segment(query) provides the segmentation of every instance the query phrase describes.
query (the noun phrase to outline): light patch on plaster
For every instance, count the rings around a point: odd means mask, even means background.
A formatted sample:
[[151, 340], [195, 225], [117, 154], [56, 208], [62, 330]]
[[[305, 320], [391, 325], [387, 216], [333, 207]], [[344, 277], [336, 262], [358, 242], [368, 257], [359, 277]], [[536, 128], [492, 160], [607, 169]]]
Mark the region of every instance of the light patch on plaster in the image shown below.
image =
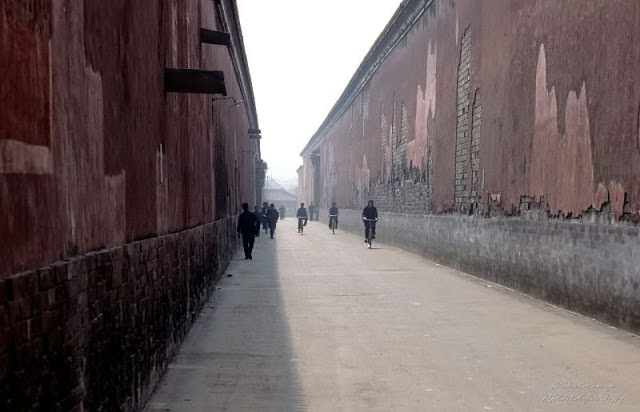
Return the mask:
[[324, 181], [323, 194], [322, 198], [327, 203], [327, 207], [330, 201], [336, 201], [337, 183], [337, 168], [335, 158], [333, 142], [329, 142], [326, 147], [324, 155], [324, 158], [327, 159], [325, 163], [326, 170], [324, 174], [325, 178]]
[[[168, 203], [169, 205], [168, 183], [166, 180], [166, 158], [164, 145], [160, 144], [156, 153], [156, 200], [157, 216], [156, 223], [158, 234], [167, 233], [169, 230], [169, 220], [168, 218], [169, 212]], [[212, 197], [212, 205], [215, 205], [215, 192], [214, 179], [212, 179], [212, 185], [211, 189]], [[216, 168], [212, 168], [213, 173]], [[212, 150], [210, 147], [210, 154]]]
[[[87, 90], [86, 99], [87, 128], [85, 136], [77, 142], [77, 148], [82, 154], [74, 159], [75, 163], [70, 171], [71, 182], [68, 189], [73, 203], [70, 209], [70, 219], [74, 224], [73, 234], [77, 243], [83, 250], [95, 246], [96, 242], [103, 245], [111, 245], [121, 243], [125, 240], [125, 171], [115, 175], [104, 175], [104, 145], [103, 90], [101, 75], [86, 66], [85, 73]], [[65, 167], [72, 167], [68, 163]], [[108, 226], [108, 231], [104, 230]]]
[[52, 153], [49, 147], [40, 145], [34, 145], [15, 140], [8, 139], [6, 140], [0, 140], [0, 174], [24, 174], [47, 175], [53, 173], [53, 158]]
[[411, 166], [420, 168], [424, 170], [427, 157], [428, 135], [428, 123], [434, 119], [436, 107], [436, 77], [437, 47], [432, 45], [431, 41], [429, 41], [427, 57], [427, 64], [425, 90], [423, 91], [420, 85], [418, 85], [417, 92], [417, 98], [415, 128], [415, 139], [411, 141], [407, 144], [407, 160]]
[[[23, 142], [25, 141], [10, 139], [0, 139], [0, 174], [18, 174], [51, 175], [54, 171], [53, 153], [50, 147], [45, 145], [36, 145]], [[52, 117], [53, 113], [52, 102], [52, 88], [53, 70], [49, 70], [48, 81], [47, 101], [49, 112], [49, 124], [53, 126]], [[51, 44], [49, 41], [46, 47], [46, 55], [48, 68], [52, 68], [52, 61]], [[37, 49], [46, 42], [33, 32], [35, 44], [34, 47]], [[22, 6], [12, 6], [9, 3], [8, 7], [16, 7], [21, 13], [25, 12], [30, 16], [27, 18], [32, 19], [34, 15]], [[33, 87], [39, 87], [44, 86], [38, 79], [31, 79]], [[42, 59], [38, 58], [35, 64], [39, 66]], [[12, 136], [19, 139], [22, 136]], [[7, 22], [3, 23], [8, 27]], [[5, 13], [4, 18], [8, 18]], [[19, 32], [24, 34], [24, 31]]]
[[171, 31], [171, 45], [170, 47], [171, 53], [169, 57], [170, 59], [170, 63], [173, 67], [177, 66], [178, 54], [178, 44], [180, 40], [178, 33], [178, 13], [177, 9], [178, 5], [175, 2], [171, 4], [170, 18], [171, 24], [170, 23]]
[[387, 122], [386, 116], [384, 113], [384, 106], [381, 106], [381, 130], [382, 136], [383, 158], [384, 165], [383, 172], [384, 178], [387, 182], [392, 178], [393, 164], [393, 150], [395, 142], [395, 102], [393, 105], [393, 110], [390, 122]]
[[594, 197], [594, 208], [598, 209], [607, 202], [609, 202], [612, 210], [618, 220], [623, 214], [625, 195], [625, 191], [623, 186], [620, 182], [614, 181], [610, 181], [608, 185], [603, 182], [599, 182]]
[[313, 201], [313, 178], [314, 174], [313, 167], [309, 158], [304, 160], [303, 167], [303, 172], [302, 187], [298, 189], [304, 198], [298, 200], [301, 202], [305, 202], [307, 206]]
[[457, 14], [456, 13], [455, 28], [455, 39], [456, 45], [458, 44], [459, 34], [459, 18]]
[[370, 170], [368, 166], [367, 159], [366, 155], [363, 155], [362, 166], [356, 170], [356, 179], [357, 189], [359, 192], [361, 200], [364, 201], [363, 196], [369, 192], [370, 182]]
[[569, 92], [565, 112], [566, 131], [564, 135], [558, 131], [558, 117], [557, 100], [555, 88], [548, 89], [547, 80], [547, 68], [544, 44], [541, 44], [539, 52], [536, 75], [535, 122], [530, 171], [530, 190], [534, 196], [544, 196], [553, 214], [570, 212], [574, 215], [579, 215], [594, 203], [594, 178], [590, 130], [585, 82], [583, 82], [579, 95], [573, 90]]

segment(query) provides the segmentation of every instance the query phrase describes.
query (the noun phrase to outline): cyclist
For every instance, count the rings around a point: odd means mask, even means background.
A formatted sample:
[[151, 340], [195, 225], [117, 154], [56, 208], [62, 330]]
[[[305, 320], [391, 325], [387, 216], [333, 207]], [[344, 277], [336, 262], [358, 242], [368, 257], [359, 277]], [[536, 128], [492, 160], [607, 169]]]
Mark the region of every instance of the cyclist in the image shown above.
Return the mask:
[[332, 229], [332, 218], [335, 222], [335, 227], [337, 230], [338, 226], [338, 217], [339, 211], [336, 205], [336, 202], [332, 202], [332, 206], [329, 210], [329, 229]]
[[377, 209], [374, 205], [373, 200], [369, 200], [367, 206], [363, 209], [362, 216], [363, 221], [365, 228], [365, 239], [364, 241], [366, 244], [369, 233], [369, 228], [370, 226], [372, 231], [371, 235], [373, 239], [375, 239], [376, 227], [376, 223], [378, 219], [378, 214]]
[[[302, 230], [302, 226], [307, 224], [308, 216], [306, 208], [304, 207], [304, 203], [300, 203], [300, 207], [297, 211], [296, 216], [298, 219], [298, 233], [301, 233], [303, 229]], [[302, 225], [302, 220], [304, 220], [304, 222]]]

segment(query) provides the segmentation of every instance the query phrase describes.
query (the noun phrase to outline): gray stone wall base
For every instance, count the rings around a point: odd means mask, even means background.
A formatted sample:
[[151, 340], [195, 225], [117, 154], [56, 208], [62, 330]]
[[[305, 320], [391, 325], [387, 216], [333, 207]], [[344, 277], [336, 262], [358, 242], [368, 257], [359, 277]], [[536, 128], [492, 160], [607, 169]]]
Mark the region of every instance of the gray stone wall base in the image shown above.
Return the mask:
[[[640, 229], [634, 226], [621, 225], [600, 225], [559, 221], [531, 221], [516, 217], [487, 218], [447, 215], [415, 215], [391, 213], [381, 213], [377, 228], [377, 241], [393, 245], [480, 277], [520, 291], [532, 296], [636, 333], [640, 333]], [[365, 236], [359, 210], [340, 210], [340, 229]], [[321, 213], [321, 220], [326, 221], [326, 213]]]

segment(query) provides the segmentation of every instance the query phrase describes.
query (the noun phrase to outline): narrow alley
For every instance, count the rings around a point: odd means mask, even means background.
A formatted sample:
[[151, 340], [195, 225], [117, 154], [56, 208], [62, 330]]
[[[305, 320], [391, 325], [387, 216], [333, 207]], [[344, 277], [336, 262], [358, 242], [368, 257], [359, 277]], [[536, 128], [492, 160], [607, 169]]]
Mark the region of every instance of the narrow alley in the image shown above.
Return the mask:
[[377, 244], [369, 251], [359, 237], [339, 230], [333, 236], [322, 222], [309, 222], [304, 235], [297, 235], [294, 218], [279, 223], [274, 241], [263, 235], [257, 239], [253, 261], [246, 261], [237, 253], [212, 298], [208, 301], [145, 410], [150, 411], [586, 411], [636, 411], [640, 401], [636, 383], [640, 380], [640, 343], [637, 336], [561, 309], [384, 244]]

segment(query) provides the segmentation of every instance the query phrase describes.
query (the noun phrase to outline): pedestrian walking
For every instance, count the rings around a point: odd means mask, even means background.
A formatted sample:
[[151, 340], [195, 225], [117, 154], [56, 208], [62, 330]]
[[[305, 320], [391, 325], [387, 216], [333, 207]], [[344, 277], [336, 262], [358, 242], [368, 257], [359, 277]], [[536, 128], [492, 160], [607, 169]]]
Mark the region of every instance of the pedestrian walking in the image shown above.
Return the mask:
[[268, 221], [267, 217], [269, 208], [269, 206], [268, 202], [263, 202], [262, 208], [262, 212], [261, 217], [262, 227], [265, 232], [265, 235], [268, 231]]
[[279, 209], [280, 219], [280, 220], [284, 220], [285, 218], [285, 209], [284, 205], [280, 205]]
[[313, 221], [315, 217], [315, 214], [316, 208], [312, 201], [308, 209], [309, 216], [309, 220]]
[[249, 211], [249, 207], [248, 203], [243, 203], [242, 206], [243, 212], [239, 215], [238, 220], [237, 229], [238, 237], [242, 236], [243, 246], [245, 258], [251, 260], [252, 258], [252, 251], [254, 246], [256, 229], [257, 227], [259, 232], [260, 223], [255, 214]]
[[269, 209], [267, 214], [267, 218], [270, 232], [270, 238], [272, 239], [274, 238], [274, 234], [279, 216], [278, 212], [275, 208], [274, 203], [270, 204]]
[[257, 222], [255, 232], [255, 237], [259, 237], [260, 235], [260, 227], [262, 219], [262, 213], [258, 205], [254, 205], [254, 210], [253, 212], [257, 219]]

